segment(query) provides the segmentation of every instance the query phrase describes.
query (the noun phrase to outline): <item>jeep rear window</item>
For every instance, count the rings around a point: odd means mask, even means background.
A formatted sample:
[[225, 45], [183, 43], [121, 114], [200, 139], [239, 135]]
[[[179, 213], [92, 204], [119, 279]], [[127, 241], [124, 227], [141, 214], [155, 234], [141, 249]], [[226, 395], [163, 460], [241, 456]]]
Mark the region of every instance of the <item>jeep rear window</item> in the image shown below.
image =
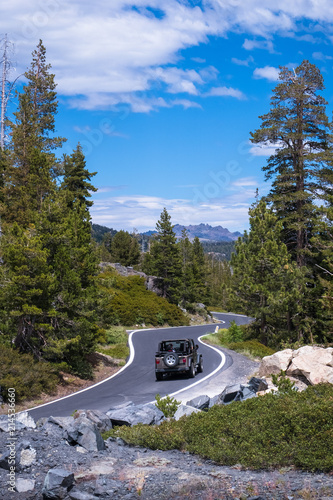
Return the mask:
[[166, 341], [168, 342], [163, 342], [161, 346], [161, 350], [164, 351], [174, 350], [176, 352], [184, 352], [187, 348], [189, 346], [184, 345], [184, 342], [182, 341]]

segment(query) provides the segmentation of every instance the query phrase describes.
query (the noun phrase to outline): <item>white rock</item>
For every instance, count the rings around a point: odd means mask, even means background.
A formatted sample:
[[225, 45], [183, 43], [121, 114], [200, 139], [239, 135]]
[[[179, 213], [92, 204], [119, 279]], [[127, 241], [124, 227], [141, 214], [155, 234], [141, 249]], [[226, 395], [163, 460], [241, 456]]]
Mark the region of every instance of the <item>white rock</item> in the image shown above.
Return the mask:
[[300, 356], [305, 358], [309, 360], [309, 362], [313, 362], [325, 365], [333, 366], [333, 355], [332, 350], [316, 346], [304, 346], [293, 352], [293, 359]]
[[84, 454], [88, 453], [88, 450], [87, 450], [81, 446], [80, 447], [79, 445], [75, 447], [76, 451], [82, 454]]
[[35, 484], [35, 480], [29, 479], [17, 478], [15, 482], [15, 488], [17, 492], [21, 493], [34, 490]]
[[20, 465], [28, 467], [34, 463], [36, 459], [36, 450], [33, 448], [26, 448], [21, 451], [20, 458]]
[[298, 356], [294, 357], [291, 364], [287, 370], [287, 375], [296, 376], [304, 376], [311, 385], [327, 382], [329, 383], [333, 383], [333, 368], [315, 360], [321, 357], [311, 355], [311, 356], [306, 355], [304, 351], [302, 353], [298, 353]]
[[36, 427], [36, 425], [35, 421], [31, 415], [26, 411], [22, 411], [22, 412], [16, 414], [16, 421], [17, 421], [21, 423], [26, 427], [35, 429]]
[[269, 376], [272, 374], [280, 374], [281, 370], [286, 371], [292, 359], [293, 352], [292, 349], [285, 349], [285, 350], [272, 354], [274, 355], [263, 357], [259, 370], [259, 377], [265, 376]]

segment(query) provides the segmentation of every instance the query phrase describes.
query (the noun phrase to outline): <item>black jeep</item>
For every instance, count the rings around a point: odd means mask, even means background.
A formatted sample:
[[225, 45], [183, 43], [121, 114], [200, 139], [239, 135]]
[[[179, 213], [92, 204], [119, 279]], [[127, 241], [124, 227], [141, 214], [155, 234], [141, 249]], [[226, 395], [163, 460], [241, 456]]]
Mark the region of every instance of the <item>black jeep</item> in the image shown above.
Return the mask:
[[187, 373], [190, 378], [195, 377], [196, 372], [200, 374], [203, 370], [203, 360], [202, 355], [197, 352], [199, 346], [194, 343], [193, 339], [183, 339], [179, 340], [165, 340], [159, 343], [155, 358], [155, 368], [156, 380], [162, 380], [164, 373]]

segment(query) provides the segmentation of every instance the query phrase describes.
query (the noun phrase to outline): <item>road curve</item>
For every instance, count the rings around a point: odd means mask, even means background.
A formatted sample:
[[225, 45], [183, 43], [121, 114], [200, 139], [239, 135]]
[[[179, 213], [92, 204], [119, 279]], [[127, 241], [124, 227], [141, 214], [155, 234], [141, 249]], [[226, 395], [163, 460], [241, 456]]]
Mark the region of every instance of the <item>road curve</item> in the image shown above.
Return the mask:
[[[55, 416], [67, 416], [79, 409], [96, 409], [104, 412], [115, 406], [131, 401], [138, 405], [153, 401], [158, 392], [161, 396], [170, 395], [175, 395], [200, 382], [205, 382], [210, 374], [213, 378], [216, 373], [220, 373], [233, 365], [232, 354], [213, 348], [200, 342], [200, 337], [214, 330], [217, 324], [196, 326], [140, 330], [135, 331], [130, 334], [129, 341], [131, 349], [130, 357], [125, 367], [108, 379], [95, 385], [60, 399], [29, 410], [30, 414], [37, 420], [42, 417]], [[203, 355], [204, 363], [204, 372], [196, 375], [194, 380], [181, 375], [169, 377], [159, 382], [155, 381], [154, 358], [158, 343], [163, 339], [172, 338], [187, 338], [192, 338], [200, 345], [199, 352]], [[235, 320], [237, 324], [244, 324], [249, 322], [248, 317], [224, 313], [214, 313], [214, 316], [228, 327], [230, 321]]]

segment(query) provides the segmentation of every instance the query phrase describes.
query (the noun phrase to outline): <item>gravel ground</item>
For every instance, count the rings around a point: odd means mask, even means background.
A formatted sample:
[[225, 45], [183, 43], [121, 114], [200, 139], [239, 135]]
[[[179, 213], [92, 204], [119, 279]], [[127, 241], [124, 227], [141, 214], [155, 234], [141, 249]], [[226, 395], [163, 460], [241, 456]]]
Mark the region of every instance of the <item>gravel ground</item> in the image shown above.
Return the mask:
[[[242, 470], [241, 466], [225, 467], [189, 454], [174, 450], [165, 452], [127, 446], [120, 440], [115, 441], [110, 439], [106, 442], [107, 449], [99, 452], [87, 452], [68, 445], [64, 440], [58, 439], [42, 430], [27, 430], [17, 432], [17, 457], [16, 480], [18, 485], [23, 480], [35, 480], [34, 489], [30, 491], [12, 493], [8, 491], [8, 472], [2, 468], [0, 458], [0, 498], [6, 500], [16, 499], [21, 500], [43, 499], [42, 490], [45, 477], [49, 469], [59, 467], [74, 473], [75, 484], [65, 497], [58, 497], [66, 500], [135, 499], [151, 500], [157, 498], [162, 500], [173, 499], [227, 500], [232, 499], [286, 499], [291, 500], [302, 499], [306, 500], [315, 499], [322, 500], [333, 499], [333, 475], [325, 474], [314, 474], [287, 469], [263, 471]], [[36, 457], [31, 465], [23, 465], [21, 449], [36, 450]], [[0, 450], [5, 450], [8, 437], [3, 431], [0, 435]]]

